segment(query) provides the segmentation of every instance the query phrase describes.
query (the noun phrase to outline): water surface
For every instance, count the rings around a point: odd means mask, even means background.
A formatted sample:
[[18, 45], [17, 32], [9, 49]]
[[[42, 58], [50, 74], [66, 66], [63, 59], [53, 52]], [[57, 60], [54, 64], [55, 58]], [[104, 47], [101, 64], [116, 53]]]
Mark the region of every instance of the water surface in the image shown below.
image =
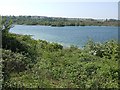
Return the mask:
[[75, 45], [76, 46], [83, 47], [88, 40], [90, 38], [91, 38], [96, 42], [103, 42], [113, 39], [117, 39], [118, 37], [118, 27], [108, 26], [73, 26], [57, 27], [46, 26], [34, 25], [15, 25], [14, 27], [10, 29], [10, 32], [18, 34], [29, 35], [33, 35], [32, 37], [35, 39], [48, 40], [46, 41], [52, 42], [56, 42], [61, 44], [65, 46]]

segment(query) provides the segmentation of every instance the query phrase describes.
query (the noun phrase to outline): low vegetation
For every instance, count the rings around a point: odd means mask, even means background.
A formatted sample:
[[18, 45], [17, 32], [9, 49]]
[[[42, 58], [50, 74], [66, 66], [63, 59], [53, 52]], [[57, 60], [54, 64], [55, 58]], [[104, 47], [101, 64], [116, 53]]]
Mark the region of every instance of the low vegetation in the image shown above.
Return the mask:
[[[96, 43], [91, 40], [89, 40], [87, 44], [81, 49], [74, 46], [72, 46], [69, 48], [63, 48], [63, 46], [56, 43], [50, 43], [45, 41], [32, 39], [30, 36], [26, 35], [20, 35], [9, 33], [9, 29], [7, 27], [12, 27], [10, 23], [2, 23], [3, 28], [0, 30], [3, 32], [2, 37], [3, 38], [2, 43], [2, 51], [3, 73], [4, 77], [3, 88], [84, 88], [82, 89], [89, 88], [93, 89], [104, 88], [118, 88], [118, 58], [119, 60], [118, 53], [118, 48], [119, 44], [115, 40], [111, 40], [104, 43]], [[4, 28], [5, 24], [7, 26], [6, 28]]]

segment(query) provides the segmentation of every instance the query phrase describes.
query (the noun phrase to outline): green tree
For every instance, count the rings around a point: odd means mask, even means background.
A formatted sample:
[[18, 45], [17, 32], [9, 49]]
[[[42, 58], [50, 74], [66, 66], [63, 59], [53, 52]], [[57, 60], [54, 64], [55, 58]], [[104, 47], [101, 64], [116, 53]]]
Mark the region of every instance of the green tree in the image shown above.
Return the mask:
[[14, 27], [12, 25], [12, 20], [6, 17], [5, 17], [1, 19], [0, 22], [1, 23], [0, 27], [2, 31], [3, 35], [5, 33], [8, 33], [10, 29], [10, 28]]

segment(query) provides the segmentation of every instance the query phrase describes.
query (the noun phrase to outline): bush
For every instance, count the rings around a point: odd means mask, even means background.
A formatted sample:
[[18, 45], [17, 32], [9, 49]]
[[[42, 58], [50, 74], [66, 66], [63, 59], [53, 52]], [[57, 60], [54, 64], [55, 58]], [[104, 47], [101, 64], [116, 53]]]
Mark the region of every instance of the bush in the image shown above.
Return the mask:
[[10, 50], [4, 50], [3, 48], [2, 53], [3, 65], [3, 69], [4, 75], [3, 73], [5, 81], [8, 77], [10, 73], [18, 73], [24, 71], [28, 68], [28, 63], [30, 62], [30, 58], [28, 58], [25, 56], [19, 53], [15, 53]]
[[86, 44], [84, 48], [85, 52], [89, 53], [90, 54], [98, 56], [102, 58], [102, 57], [110, 59], [114, 59], [118, 58], [118, 44], [115, 40], [111, 40], [104, 43], [96, 43], [91, 40], [89, 40], [87, 44]]

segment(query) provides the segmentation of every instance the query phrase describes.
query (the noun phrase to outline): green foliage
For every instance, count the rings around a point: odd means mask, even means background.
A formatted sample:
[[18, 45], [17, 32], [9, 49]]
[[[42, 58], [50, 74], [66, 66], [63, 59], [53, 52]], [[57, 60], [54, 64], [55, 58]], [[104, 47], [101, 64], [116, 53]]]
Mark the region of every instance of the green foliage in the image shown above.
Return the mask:
[[40, 57], [40, 52], [39, 54], [37, 50], [38, 50], [37, 47], [38, 49], [37, 44], [38, 42], [34, 40], [29, 36], [26, 35], [24, 36], [13, 34], [9, 33], [7, 34], [2, 35], [2, 48], [5, 49], [13, 50], [11, 51], [14, 52], [22, 53], [28, 57], [31, 58], [31, 62], [34, 63], [37, 61], [38, 53], [39, 55]]
[[11, 50], [2, 50], [2, 57], [3, 63], [2, 61], [3, 67], [2, 66], [3, 70], [1, 70], [5, 73], [3, 73], [4, 79], [5, 82], [9, 77], [9, 74], [12, 73], [18, 73], [24, 71], [28, 68], [28, 63], [30, 63], [30, 58], [28, 58], [25, 56], [19, 53], [15, 53], [10, 51]]
[[10, 32], [9, 31], [9, 30], [12, 26], [12, 20], [6, 17], [5, 17], [3, 18], [2, 19], [1, 25], [2, 33], [2, 34]]
[[3, 62], [2, 57], [2, 50], [0, 48], [0, 89], [2, 89], [3, 79], [3, 72], [2, 71], [3, 67], [2, 62]]
[[2, 17], [0, 15], [0, 32], [2, 29]]
[[118, 60], [118, 45], [117, 41], [113, 40], [111, 40], [102, 44], [100, 43], [95, 43], [91, 40], [89, 40], [84, 49], [85, 49], [86, 52], [91, 54], [94, 55], [101, 57], [108, 58], [108, 59], [112, 59], [112, 58], [116, 60], [117, 58]]
[[[119, 60], [118, 53], [118, 46], [119, 44], [114, 40], [109, 41], [102, 43], [96, 43], [91, 40], [90, 39], [83, 49], [73, 46], [67, 48], [63, 48], [63, 46], [56, 43], [50, 43], [46, 41], [32, 39], [31, 36], [25, 35], [18, 35], [9, 33], [9, 29], [8, 32], [2, 35], [3, 39], [2, 44], [3, 51], [2, 56], [3, 56], [1, 62], [3, 62], [4, 80], [3, 86], [5, 87], [16, 88], [65, 88], [81, 88], [85, 89], [88, 88], [92, 89], [105, 88], [118, 88], [118, 58]], [[50, 18], [49, 19], [50, 21], [54, 21]]]
[[[39, 60], [37, 62], [31, 69], [24, 72], [22, 72], [18, 74], [13, 73], [11, 74], [10, 75], [9, 81], [6, 81], [5, 85], [11, 87], [19, 87], [34, 88], [41, 87], [52, 88], [50, 87], [59, 88], [83, 88], [118, 88], [118, 61], [116, 57], [114, 56], [111, 58], [109, 58], [105, 56], [93, 55], [86, 52], [86, 49], [90, 48], [89, 46], [83, 49], [78, 49], [77, 47], [71, 46], [71, 48], [68, 48], [56, 50], [52, 51], [48, 49], [48, 47], [53, 47], [50, 45], [55, 45], [53, 44], [47, 43], [46, 41], [42, 41], [42, 44], [44, 44], [47, 48], [39, 48], [39, 49], [42, 53], [42, 58]], [[101, 47], [104, 46], [102, 49], [106, 50], [107, 49], [108, 51], [108, 43], [114, 48], [117, 48], [117, 43], [114, 41], [110, 41], [102, 44], [101, 43]], [[94, 42], [94, 44], [96, 48], [98, 44], [95, 44]], [[37, 42], [40, 42], [39, 44], [41, 44], [41, 41], [40, 40]], [[89, 50], [94, 50], [94, 48], [93, 48]], [[114, 47], [113, 46], [114, 43]]]

